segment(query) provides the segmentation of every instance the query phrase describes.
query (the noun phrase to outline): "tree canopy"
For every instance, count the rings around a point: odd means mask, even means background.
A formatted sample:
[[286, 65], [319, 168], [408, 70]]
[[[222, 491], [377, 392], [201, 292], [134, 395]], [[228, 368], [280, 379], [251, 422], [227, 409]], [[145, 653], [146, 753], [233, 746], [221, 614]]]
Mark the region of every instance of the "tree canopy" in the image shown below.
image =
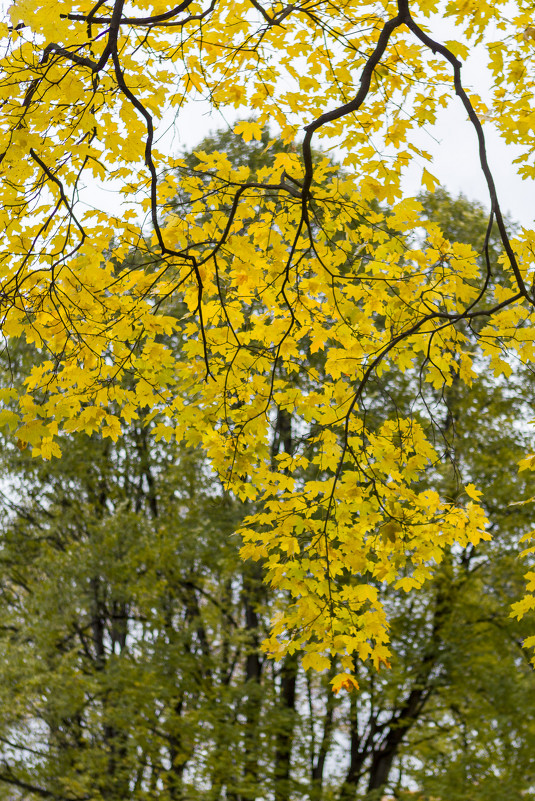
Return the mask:
[[[17, 0], [2, 28], [1, 129], [1, 318], [8, 359], [21, 339], [39, 355], [20, 389], [13, 361], [6, 371], [1, 422], [14, 430], [20, 449], [29, 445], [36, 457], [58, 457], [64, 435], [97, 432], [117, 443], [126, 427], [138, 419], [157, 440], [202, 449], [225, 490], [249, 506], [240, 530], [244, 559], [261, 560], [279, 601], [264, 648], [275, 659], [303, 651], [302, 665], [323, 671], [336, 659], [341, 670], [331, 679], [334, 690], [356, 687], [355, 663], [368, 662], [377, 670], [390, 663], [387, 586], [402, 594], [418, 590], [451, 555], [491, 539], [492, 521], [481, 502], [486, 488], [463, 466], [444, 479], [461, 423], [454, 417], [456, 385], [473, 386], [479, 376], [511, 377], [515, 364], [533, 361], [533, 230], [512, 230], [504, 219], [486, 154], [485, 126], [493, 124], [506, 141], [520, 146], [519, 173], [533, 179], [532, 3], [523, 2], [344, 2], [262, 3], [257, 0], [137, 4]], [[422, 166], [422, 185], [435, 188], [430, 154], [410, 141], [416, 129], [432, 129], [439, 110], [453, 97], [465, 110], [468, 137], [489, 189], [490, 217], [476, 244], [426, 214], [422, 200], [403, 196], [402, 177], [411, 161]], [[259, 168], [238, 162], [223, 150], [197, 151], [195, 164], [165, 146], [162, 131], [188, 124], [188, 102], [199, 99], [255, 117], [236, 124], [244, 141], [258, 140], [269, 122], [275, 142], [266, 143], [267, 163]], [[491, 88], [485, 101], [463, 83], [462, 62], [476, 46], [486, 52]], [[116, 189], [120, 199], [113, 211], [90, 207], [94, 182]], [[455, 22], [459, 40], [443, 42], [432, 32], [442, 16]], [[528, 594], [514, 609], [520, 617], [535, 606], [533, 574], [528, 572]], [[527, 403], [516, 424], [526, 425], [532, 413]], [[320, 153], [336, 147], [340, 166]], [[535, 463], [528, 447], [521, 465], [529, 470]], [[403, 403], [393, 386], [405, 382]]]
[[[526, 496], [526, 472], [503, 475], [503, 465], [518, 462], [529, 443], [529, 432], [514, 424], [534, 394], [531, 372], [517, 365], [506, 384], [483, 374], [468, 388], [458, 380], [447, 389], [449, 458], [431, 480], [442, 492], [455, 485], [455, 471], [486, 489], [483, 506], [492, 522], [492, 541], [449, 550], [431, 580], [417, 593], [402, 593], [382, 584], [379, 595], [391, 619], [392, 667], [377, 674], [372, 663], [354, 662], [360, 692], [332, 694], [331, 682], [341, 669], [337, 656], [322, 673], [304, 672], [302, 654], [288, 653], [276, 663], [260, 650], [274, 610], [283, 599], [279, 590], [265, 586], [259, 563], [240, 560], [236, 528], [252, 504], [238, 501], [213, 474], [202, 450], [153, 439], [155, 420], [132, 419], [115, 442], [99, 433], [62, 435], [62, 455], [49, 463], [15, 447], [6, 431], [2, 437], [0, 515], [0, 784], [9, 799], [68, 801], [250, 801], [270, 798], [279, 801], [372, 801], [391, 795], [408, 801], [441, 798], [457, 801], [524, 801], [533, 797], [534, 753], [533, 703], [535, 676], [521, 643], [530, 626], [510, 618], [510, 604], [522, 595], [522, 567], [517, 558], [519, 535], [531, 529], [529, 506], [509, 506], [510, 498]], [[439, 191], [420, 198], [425, 214], [462, 242], [477, 239], [486, 226], [486, 214], [480, 206]], [[245, 147], [238, 137], [227, 132], [202, 144], [203, 151], [215, 146], [253, 165], [266, 144]], [[41, 356], [21, 339], [11, 355], [19, 386]], [[388, 377], [389, 401], [401, 410], [412, 399], [412, 384], [401, 374]], [[292, 416], [280, 416], [273, 449], [291, 448]], [[384, 414], [385, 396], [378, 396], [374, 414]], [[493, 234], [493, 259], [499, 254]]]

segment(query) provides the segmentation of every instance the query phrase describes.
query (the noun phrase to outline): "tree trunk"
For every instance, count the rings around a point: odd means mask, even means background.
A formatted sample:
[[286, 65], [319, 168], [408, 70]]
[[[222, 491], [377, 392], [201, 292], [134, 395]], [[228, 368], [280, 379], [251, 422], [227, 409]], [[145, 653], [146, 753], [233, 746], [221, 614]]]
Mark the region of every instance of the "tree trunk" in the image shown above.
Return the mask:
[[296, 684], [298, 665], [298, 658], [296, 653], [286, 655], [282, 663], [280, 691], [279, 697], [280, 719], [276, 740], [275, 763], [275, 801], [289, 801], [291, 794], [291, 760], [295, 721]]

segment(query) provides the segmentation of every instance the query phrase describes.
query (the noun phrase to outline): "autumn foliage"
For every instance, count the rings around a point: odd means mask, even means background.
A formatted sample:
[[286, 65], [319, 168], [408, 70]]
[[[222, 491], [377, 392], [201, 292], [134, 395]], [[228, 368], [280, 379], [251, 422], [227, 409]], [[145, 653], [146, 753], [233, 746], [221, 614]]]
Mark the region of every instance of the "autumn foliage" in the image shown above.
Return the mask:
[[[227, 489], [251, 509], [241, 528], [244, 559], [260, 560], [282, 603], [263, 648], [275, 658], [302, 649], [303, 666], [323, 670], [337, 654], [342, 668], [332, 681], [335, 691], [355, 687], [354, 660], [370, 660], [378, 669], [389, 664], [388, 623], [381, 595], [388, 584], [403, 593], [420, 588], [447, 552], [491, 537], [479, 499], [485, 488], [463, 480], [440, 492], [433, 482], [448, 454], [447, 388], [485, 373], [509, 376], [512, 360], [533, 361], [533, 230], [508, 233], [486, 155], [485, 126], [494, 124], [506, 141], [522, 145], [517, 168], [528, 181], [533, 179], [532, 3], [523, 2], [355, 2], [260, 3], [255, 0], [186, 0], [172, 10], [159, 1], [136, 3], [15, 1], [3, 30], [2, 68], [0, 306], [5, 347], [22, 336], [39, 356], [21, 392], [5, 381], [1, 422], [12, 429], [19, 445], [46, 459], [59, 455], [58, 434], [95, 431], [116, 441], [125, 423], [142, 416], [157, 438], [202, 448]], [[427, 190], [436, 187], [431, 155], [410, 142], [415, 130], [433, 126], [439, 110], [453, 98], [464, 108], [468, 124], [462, 133], [488, 181], [490, 216], [480, 248], [447, 239], [438, 224], [423, 216], [419, 200], [402, 196], [402, 174], [415, 162]], [[188, 125], [188, 103], [201, 98], [215, 109], [235, 109], [243, 119], [235, 128], [246, 143], [271, 126], [264, 167], [233, 166], [225, 151], [198, 152], [193, 166], [158, 139], [166, 128]], [[463, 83], [462, 62], [476, 46], [486, 52], [492, 90], [486, 103]], [[92, 187], [100, 182], [118, 191], [114, 211], [91, 208]], [[460, 41], [442, 41], [433, 34], [443, 16], [454, 20]], [[389, 386], [401, 379], [411, 400], [402, 410], [390, 404]], [[492, 269], [488, 244], [494, 230], [502, 242], [498, 269]], [[515, 609], [519, 616], [535, 606], [530, 594]], [[336, 146], [337, 163], [324, 154]]]

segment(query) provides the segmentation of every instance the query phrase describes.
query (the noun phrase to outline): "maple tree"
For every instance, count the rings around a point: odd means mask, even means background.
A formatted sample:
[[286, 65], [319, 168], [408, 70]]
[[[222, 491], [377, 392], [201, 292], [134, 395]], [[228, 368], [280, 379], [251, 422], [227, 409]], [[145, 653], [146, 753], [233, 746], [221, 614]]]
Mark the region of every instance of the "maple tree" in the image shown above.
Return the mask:
[[[22, 337], [42, 354], [19, 393], [5, 382], [1, 419], [36, 456], [57, 457], [61, 433], [97, 431], [117, 441], [123, 426], [141, 415], [157, 438], [202, 447], [229, 492], [254, 505], [242, 528], [244, 557], [263, 560], [270, 583], [284, 599], [264, 648], [275, 658], [303, 650], [303, 666], [323, 670], [338, 656], [342, 669], [333, 679], [334, 690], [354, 687], [354, 659], [389, 664], [388, 623], [379, 589], [386, 584], [403, 593], [421, 587], [451, 547], [474, 545], [490, 536], [478, 489], [469, 481], [465, 494], [437, 492], [429, 482], [448, 450], [437, 434], [441, 394], [457, 380], [469, 385], [480, 371], [509, 375], [512, 359], [533, 360], [532, 230], [509, 235], [486, 156], [484, 125], [491, 121], [507, 141], [521, 146], [519, 172], [533, 179], [532, 95], [529, 58], [535, 37], [529, 2], [450, 3], [440, 8], [433, 0], [329, 3], [183, 2], [170, 10], [162, 3], [18, 1], [11, 6], [3, 32], [2, 82], [1, 289], [2, 330], [7, 341]], [[439, 225], [424, 218], [418, 200], [402, 197], [401, 178], [411, 161], [423, 165], [422, 183], [431, 189], [437, 181], [425, 166], [431, 155], [410, 142], [414, 130], [433, 125], [439, 109], [455, 94], [466, 112], [472, 145], [488, 185], [491, 217], [478, 249], [446, 238]], [[215, 109], [249, 109], [258, 116], [236, 126], [245, 141], [259, 138], [266, 122], [277, 126], [277, 139], [290, 146], [252, 176], [245, 164], [235, 168], [223, 152], [198, 153], [195, 169], [157, 144], [160, 131], [187, 123], [187, 102], [201, 97]], [[463, 87], [461, 59], [475, 46], [486, 49], [493, 87], [487, 104]], [[389, 374], [408, 375], [414, 396], [405, 413], [378, 418], [374, 411]], [[90, 208], [86, 193], [92, 180], [117, 184], [123, 205], [116, 213]], [[460, 41], [442, 43], [428, 31], [438, 15], [455, 21]], [[291, 447], [272, 449], [272, 431], [291, 413]], [[494, 280], [488, 246], [494, 222], [502, 244], [498, 280]], [[326, 157], [312, 159], [312, 143], [339, 148], [342, 173]], [[530, 593], [515, 609], [520, 616], [535, 606]], [[466, 330], [477, 332], [477, 358]], [[175, 211], [176, 194], [188, 201]]]
[[[2, 435], [0, 517], [0, 780], [11, 798], [38, 799], [50, 795], [67, 799], [201, 799], [310, 798], [314, 801], [360, 798], [368, 791], [414, 800], [415, 785], [424, 797], [479, 801], [498, 796], [509, 801], [530, 797], [534, 744], [532, 705], [535, 676], [520, 648], [529, 624], [509, 618], [510, 603], [522, 593], [522, 569], [516, 557], [518, 533], [530, 530], [529, 507], [508, 505], [509, 499], [527, 495], [526, 473], [503, 475], [502, 466], [519, 460], [530, 434], [512, 424], [534, 393], [529, 370], [516, 368], [506, 384], [482, 375], [470, 389], [458, 381], [449, 391], [448, 408], [457, 433], [450, 459], [433, 480], [434, 486], [451, 484], [454, 469], [486, 488], [484, 504], [492, 519], [493, 541], [449, 553], [431, 581], [417, 594], [402, 594], [385, 587], [382, 595], [391, 617], [392, 669], [377, 674], [371, 665], [358, 664], [359, 694], [333, 696], [328, 683], [338, 671], [336, 658], [324, 674], [304, 673], [297, 653], [273, 664], [259, 650], [277, 593], [262, 584], [256, 564], [239, 562], [239, 543], [232, 533], [247, 508], [222, 490], [199, 451], [155, 441], [141, 419], [126, 425], [116, 443], [99, 435], [69, 434], [61, 439], [62, 456], [48, 463], [16, 448], [7, 431]], [[485, 215], [476, 206], [438, 193], [421, 199], [425, 210], [455, 239], [476, 239], [486, 227]], [[40, 356], [21, 341], [10, 357], [19, 387]], [[389, 377], [389, 394], [400, 410], [413, 396], [402, 375]], [[236, 138], [225, 135], [214, 140], [229, 153], [236, 149]], [[266, 144], [259, 142], [249, 164]]]
[[[260, 648], [278, 592], [263, 585], [256, 563], [239, 562], [239, 541], [231, 534], [248, 508], [222, 489], [200, 451], [155, 441], [142, 419], [126, 424], [116, 443], [100, 435], [68, 434], [61, 438], [62, 457], [46, 462], [16, 448], [7, 431], [2, 433], [0, 515], [0, 779], [10, 798], [107, 799], [235, 799], [271, 798], [328, 801], [394, 795], [414, 801], [414, 787], [425, 797], [483, 801], [497, 796], [516, 801], [530, 797], [534, 747], [532, 704], [535, 676], [520, 645], [530, 627], [509, 617], [510, 605], [522, 592], [522, 570], [516, 555], [518, 534], [531, 528], [529, 506], [508, 506], [510, 497], [525, 497], [529, 489], [526, 473], [503, 475], [503, 464], [515, 463], [525, 451], [530, 433], [513, 424], [533, 395], [533, 377], [518, 365], [506, 383], [483, 375], [469, 388], [457, 381], [448, 391], [451, 458], [432, 479], [434, 488], [455, 484], [454, 470], [486, 488], [484, 507], [492, 518], [493, 541], [451, 551], [421, 592], [405, 594], [383, 586], [381, 594], [391, 619], [392, 669], [377, 674], [372, 664], [355, 665], [361, 692], [333, 696], [329, 681], [340, 671], [335, 657], [325, 673], [303, 672], [299, 653], [287, 654], [279, 663], [266, 659]], [[486, 228], [485, 215], [471, 204], [438, 193], [421, 199], [425, 210], [454, 238], [476, 237]], [[14, 380], [20, 387], [40, 356], [20, 340], [10, 353]], [[405, 375], [389, 376], [389, 397], [400, 411], [413, 397]], [[231, 136], [217, 139], [231, 153]]]
[[[497, 780], [505, 799], [525, 798], [531, 787], [533, 741], [531, 706], [534, 675], [520, 649], [529, 625], [508, 618], [510, 604], [521, 594], [522, 570], [516, 556], [518, 535], [530, 530], [530, 507], [508, 505], [510, 499], [530, 494], [527, 472], [503, 475], [502, 464], [515, 464], [529, 445], [529, 431], [514, 424], [534, 395], [530, 369], [516, 364], [507, 381], [481, 374], [470, 388], [457, 379], [446, 391], [443, 430], [450, 454], [429, 478], [430, 486], [445, 495], [459, 491], [455, 473], [485, 488], [484, 507], [492, 521], [492, 541], [449, 550], [431, 581], [418, 593], [401, 594], [387, 585], [379, 589], [391, 622], [392, 668], [377, 675], [372, 664], [354, 664], [361, 692], [333, 696], [329, 684], [340, 669], [336, 656], [323, 674], [304, 673], [300, 653], [289, 653], [274, 664], [259, 649], [281, 591], [264, 586], [258, 563], [239, 562], [239, 540], [231, 533], [253, 504], [240, 502], [220, 486], [200, 450], [154, 440], [152, 430], [159, 420], [132, 419], [115, 442], [98, 433], [61, 435], [62, 456], [49, 462], [33, 458], [29, 449], [18, 450], [4, 430], [1, 459], [4, 479], [0, 503], [0, 780], [13, 796], [122, 799], [233, 798], [237, 801], [269, 796], [282, 801], [308, 796], [315, 801], [396, 795], [416, 786], [426, 796], [484, 801], [495, 796]], [[439, 191], [419, 197], [425, 217], [438, 223], [446, 238], [471, 244], [483, 237], [488, 223], [482, 207]], [[368, 424], [377, 427], [386, 416], [405, 414], [414, 397], [414, 376], [392, 371], [369, 393]], [[245, 163], [255, 172], [270, 160], [268, 130], [246, 147], [230, 132], [215, 135], [202, 142], [200, 151], [224, 150], [234, 167]], [[0, 363], [19, 391], [42, 355], [20, 338]], [[272, 435], [272, 456], [293, 450], [292, 415], [279, 413]], [[493, 270], [501, 249], [495, 229], [488, 244]], [[320, 351], [309, 359], [322, 372], [324, 354]], [[184, 342], [168, 343], [177, 359]], [[199, 166], [194, 154], [185, 155], [189, 168]], [[477, 349], [476, 334], [466, 331]], [[174, 199], [177, 210], [187, 198]]]

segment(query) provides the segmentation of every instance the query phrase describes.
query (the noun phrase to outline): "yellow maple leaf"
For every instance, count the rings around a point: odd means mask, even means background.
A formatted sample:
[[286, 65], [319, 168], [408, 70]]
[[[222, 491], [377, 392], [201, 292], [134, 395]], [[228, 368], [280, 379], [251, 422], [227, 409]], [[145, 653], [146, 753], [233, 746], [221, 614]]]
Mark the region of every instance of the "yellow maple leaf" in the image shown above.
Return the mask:
[[430, 192], [434, 192], [435, 189], [441, 182], [424, 167], [422, 174], [421, 184]]
[[469, 484], [465, 486], [465, 491], [469, 497], [473, 499], [474, 501], [478, 501], [483, 494], [483, 492], [477, 489], [473, 483], [469, 483]]
[[262, 132], [262, 127], [258, 122], [251, 120], [245, 120], [236, 124], [234, 128], [234, 133], [241, 135], [245, 142], [251, 141], [251, 139], [260, 140]]
[[332, 691], [337, 695], [342, 690], [346, 690], [348, 693], [358, 691], [359, 687], [358, 682], [353, 675], [346, 673], [337, 674], [331, 681]]

